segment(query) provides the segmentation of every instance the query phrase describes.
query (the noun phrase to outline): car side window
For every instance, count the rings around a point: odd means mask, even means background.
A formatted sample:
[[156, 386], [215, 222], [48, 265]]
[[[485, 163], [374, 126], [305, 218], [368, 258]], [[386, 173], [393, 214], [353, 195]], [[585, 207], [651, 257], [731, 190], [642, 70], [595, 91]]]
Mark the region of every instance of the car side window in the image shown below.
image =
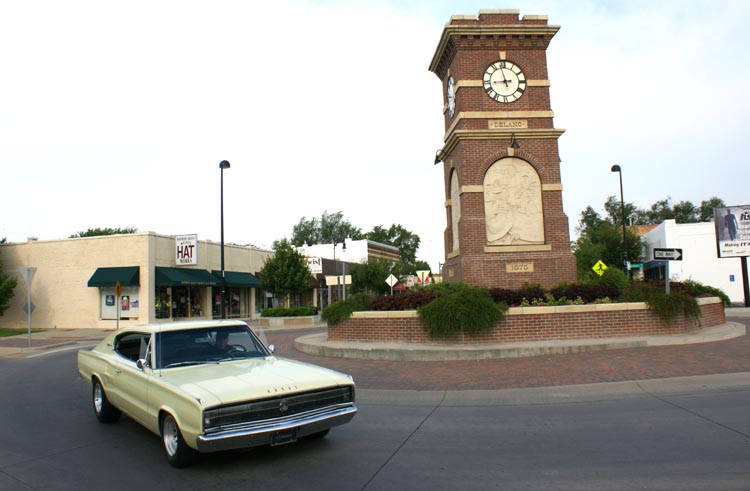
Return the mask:
[[143, 346], [148, 346], [149, 334], [145, 333], [134, 333], [132, 332], [119, 335], [115, 338], [114, 348], [113, 349], [115, 353], [131, 361], [136, 362], [141, 356]]

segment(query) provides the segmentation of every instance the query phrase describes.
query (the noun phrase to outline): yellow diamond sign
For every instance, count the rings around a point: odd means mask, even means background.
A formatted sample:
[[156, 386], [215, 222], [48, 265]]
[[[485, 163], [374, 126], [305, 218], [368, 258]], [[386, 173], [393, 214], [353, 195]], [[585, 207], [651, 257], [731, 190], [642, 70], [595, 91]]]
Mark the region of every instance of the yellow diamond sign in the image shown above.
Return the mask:
[[601, 277], [608, 268], [607, 265], [600, 260], [591, 268], [595, 271], [593, 272], [597, 273]]

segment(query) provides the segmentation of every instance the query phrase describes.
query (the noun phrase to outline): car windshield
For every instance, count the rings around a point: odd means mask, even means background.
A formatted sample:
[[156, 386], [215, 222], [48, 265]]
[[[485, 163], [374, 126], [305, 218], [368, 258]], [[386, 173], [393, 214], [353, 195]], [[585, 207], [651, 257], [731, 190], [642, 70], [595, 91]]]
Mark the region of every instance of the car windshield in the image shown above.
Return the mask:
[[163, 369], [207, 363], [218, 363], [234, 360], [270, 356], [269, 352], [248, 326], [244, 325], [236, 325], [197, 329], [190, 329], [161, 332], [156, 335], [156, 342], [155, 349], [157, 369]]

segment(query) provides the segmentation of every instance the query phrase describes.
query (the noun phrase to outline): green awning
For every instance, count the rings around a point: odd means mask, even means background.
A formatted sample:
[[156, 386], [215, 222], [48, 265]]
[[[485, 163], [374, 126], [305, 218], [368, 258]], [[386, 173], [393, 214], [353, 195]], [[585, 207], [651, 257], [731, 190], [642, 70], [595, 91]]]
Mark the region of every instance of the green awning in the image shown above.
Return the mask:
[[115, 287], [118, 279], [122, 287], [140, 286], [139, 278], [140, 266], [132, 266], [130, 267], [102, 267], [97, 269], [88, 281], [88, 287]]
[[[225, 279], [228, 287], [239, 288], [260, 288], [260, 279], [250, 273], [229, 271], [225, 271]], [[212, 273], [218, 280], [220, 284], [221, 281], [221, 271], [213, 270]]]
[[220, 285], [220, 280], [206, 270], [200, 269], [179, 268], [165, 267], [155, 267], [155, 284], [157, 287], [164, 286], [216, 286]]

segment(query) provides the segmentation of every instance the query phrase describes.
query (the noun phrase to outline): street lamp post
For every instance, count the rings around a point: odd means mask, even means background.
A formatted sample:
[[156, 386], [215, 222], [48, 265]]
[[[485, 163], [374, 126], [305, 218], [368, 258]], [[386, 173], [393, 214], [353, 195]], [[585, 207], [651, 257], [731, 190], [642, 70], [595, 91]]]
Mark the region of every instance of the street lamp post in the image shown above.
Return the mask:
[[625, 210], [623, 193], [622, 172], [620, 165], [613, 165], [611, 168], [611, 172], [616, 172], [619, 174], [620, 192], [621, 201], [622, 223], [623, 249], [623, 258], [625, 271], [629, 276], [629, 264], [627, 252], [626, 231], [626, 214]]
[[221, 170], [220, 190], [221, 238], [220, 252], [221, 284], [221, 318], [226, 320], [226, 291], [225, 268], [224, 243], [224, 223], [223, 178], [223, 174], [224, 170], [230, 168], [230, 163], [226, 160], [222, 160], [219, 166]]
[[[336, 275], [337, 281], [338, 285], [338, 269], [336, 261], [336, 248], [338, 244], [337, 239], [334, 239], [333, 248], [333, 254], [334, 268]], [[345, 263], [342, 262], [343, 273], [342, 280], [342, 286], [343, 288], [341, 298], [342, 300], [345, 299], [346, 294], [345, 291]], [[341, 243], [342, 243], [342, 251], [345, 252], [346, 248], [345, 239], [343, 239]]]

